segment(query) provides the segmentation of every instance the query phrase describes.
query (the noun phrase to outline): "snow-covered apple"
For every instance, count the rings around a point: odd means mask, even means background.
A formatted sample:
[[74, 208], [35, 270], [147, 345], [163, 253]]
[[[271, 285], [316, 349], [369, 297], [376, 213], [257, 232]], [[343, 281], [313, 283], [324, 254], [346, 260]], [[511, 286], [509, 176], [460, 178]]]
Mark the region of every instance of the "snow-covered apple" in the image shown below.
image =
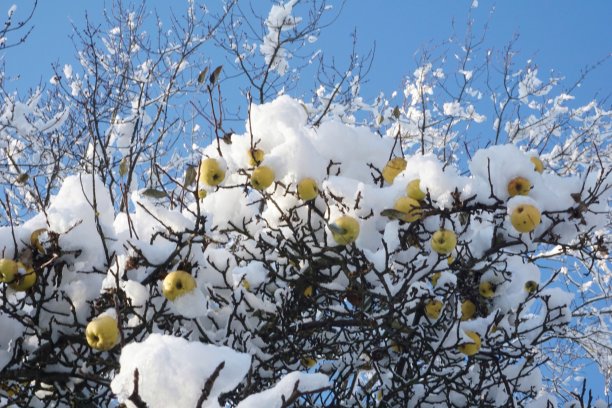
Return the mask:
[[415, 200], [420, 201], [424, 200], [426, 197], [426, 193], [421, 190], [420, 185], [420, 179], [415, 179], [411, 181], [407, 184], [406, 191], [407, 196]]
[[318, 188], [316, 180], [312, 178], [304, 178], [298, 182], [297, 186], [297, 190], [298, 196], [301, 200], [305, 201], [309, 201], [315, 199], [318, 194]]
[[437, 320], [438, 319], [440, 315], [444, 305], [443, 302], [437, 299], [433, 299], [428, 301], [425, 306], [425, 313], [427, 317], [433, 320]]
[[458, 351], [468, 356], [472, 356], [476, 354], [480, 350], [481, 344], [481, 339], [477, 332], [472, 331], [468, 331], [465, 333], [473, 342], [464, 342], [458, 346]]
[[32, 266], [28, 266], [18, 261], [18, 270], [14, 277], [13, 282], [8, 285], [15, 291], [25, 291], [31, 288], [35, 284], [37, 277], [36, 273]]
[[405, 170], [407, 166], [407, 162], [404, 158], [400, 157], [395, 157], [387, 162], [387, 163], [383, 169], [382, 172], [383, 179], [389, 184], [392, 184], [394, 180], [401, 172]]
[[247, 156], [249, 160], [249, 165], [252, 166], [259, 166], [263, 160], [265, 155], [264, 151], [261, 149], [256, 149], [258, 148], [254, 149], [248, 149], [247, 152]]
[[530, 181], [523, 177], [516, 177], [509, 182], [507, 189], [509, 196], [512, 197], [519, 195], [527, 195], [531, 189], [532, 186]]
[[273, 170], [268, 166], [261, 166], [256, 168], [253, 172], [251, 176], [251, 185], [257, 190], [261, 191], [266, 189], [271, 186], [275, 179], [275, 174]]

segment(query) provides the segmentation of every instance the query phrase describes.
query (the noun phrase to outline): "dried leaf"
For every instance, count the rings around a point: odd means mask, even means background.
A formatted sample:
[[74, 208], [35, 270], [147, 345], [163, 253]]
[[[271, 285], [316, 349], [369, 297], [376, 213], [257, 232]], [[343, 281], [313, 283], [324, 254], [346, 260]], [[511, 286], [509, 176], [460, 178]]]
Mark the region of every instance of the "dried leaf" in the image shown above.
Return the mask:
[[222, 65], [221, 65], [216, 68], [215, 69], [210, 76], [209, 81], [211, 85], [215, 85], [219, 77], [223, 67]]
[[329, 229], [333, 232], [342, 235], [344, 234], [348, 231], [346, 229], [342, 228], [337, 225], [333, 223], [332, 223], [328, 225]]
[[120, 161], [119, 168], [119, 173], [121, 177], [122, 177], [126, 175], [128, 170], [128, 159], [129, 158], [125, 157]]
[[206, 79], [208, 73], [209, 67], [207, 67], [202, 71], [200, 73], [197, 79], [198, 83], [203, 83]]
[[26, 173], [22, 173], [18, 175], [16, 179], [16, 183], [21, 184], [23, 184], [27, 182], [29, 178], [29, 175]]
[[379, 213], [383, 216], [393, 219], [402, 219], [407, 215], [404, 212], [393, 209], [386, 209]]
[[163, 198], [167, 196], [165, 192], [163, 191], [151, 188], [149, 188], [144, 190], [141, 194], [148, 197], [157, 198]]
[[197, 174], [195, 167], [192, 165], [188, 165], [185, 171], [184, 180], [184, 185], [188, 187], [192, 185], [195, 181]]

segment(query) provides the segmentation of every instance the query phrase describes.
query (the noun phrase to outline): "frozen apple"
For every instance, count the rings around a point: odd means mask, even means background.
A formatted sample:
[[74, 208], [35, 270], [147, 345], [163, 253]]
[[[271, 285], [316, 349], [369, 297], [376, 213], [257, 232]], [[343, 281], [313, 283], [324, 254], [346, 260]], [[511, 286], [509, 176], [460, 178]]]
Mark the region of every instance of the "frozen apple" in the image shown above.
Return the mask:
[[37, 276], [32, 266], [27, 266], [20, 262], [18, 262], [18, 270], [14, 277], [13, 281], [9, 285], [13, 290], [18, 291], [26, 291], [32, 287], [36, 283]]
[[413, 222], [418, 220], [422, 217], [422, 212], [420, 208], [420, 203], [416, 200], [412, 198], [408, 197], [402, 197], [395, 201], [394, 208], [395, 210], [401, 213], [401, 214], [398, 218], [406, 222]]
[[479, 292], [482, 297], [489, 299], [495, 296], [495, 287], [492, 283], [488, 281], [485, 281], [480, 283], [479, 288]]
[[275, 173], [270, 167], [266, 166], [261, 166], [256, 168], [253, 172], [251, 176], [251, 185], [256, 189], [262, 191], [271, 186], [275, 179]]
[[523, 177], [516, 177], [509, 182], [507, 189], [509, 196], [512, 197], [519, 195], [523, 195], [524, 196], [528, 194], [532, 187], [531, 182], [527, 179]]
[[18, 263], [10, 259], [2, 258], [0, 261], [0, 282], [9, 283], [13, 282], [18, 271]]
[[90, 321], [86, 328], [86, 339], [89, 346], [97, 350], [104, 351], [112, 349], [119, 343], [120, 337], [119, 327], [116, 319], [109, 315], [102, 315]]
[[420, 179], [415, 179], [408, 183], [408, 184], [406, 188], [406, 192], [407, 196], [418, 201], [423, 201], [426, 197], [426, 193], [421, 190], [420, 185]]
[[428, 301], [425, 306], [425, 312], [426, 316], [433, 320], [437, 320], [439, 317], [443, 308], [443, 304], [442, 301], [435, 299]]
[[544, 169], [544, 165], [542, 161], [538, 157], [534, 156], [533, 155], [530, 159], [534, 166], [534, 170], [539, 173], [542, 173]]
[[225, 171], [221, 163], [217, 159], [211, 158], [203, 159], [200, 165], [200, 170], [199, 181], [204, 184], [210, 186], [218, 186], [224, 180], [225, 176]]
[[252, 166], [259, 166], [263, 160], [265, 155], [264, 151], [261, 149], [251, 149], [251, 148], [247, 150], [247, 156], [249, 160], [249, 165]]
[[333, 239], [340, 245], [347, 245], [353, 243], [357, 238], [359, 234], [360, 230], [360, 226], [358, 221], [354, 218], [348, 215], [344, 215], [336, 219], [333, 223], [328, 225], [331, 231]]
[[514, 228], [519, 232], [524, 233], [528, 233], [532, 231], [540, 224], [541, 220], [541, 215], [539, 210], [534, 206], [530, 204], [520, 204], [513, 210], [511, 215], [510, 220]]
[[394, 180], [401, 172], [405, 170], [407, 166], [407, 161], [403, 158], [397, 157], [390, 160], [385, 166], [382, 171], [383, 178], [388, 184], [392, 184]]
[[457, 238], [455, 233], [451, 230], [444, 229], [440, 229], [433, 234], [431, 240], [431, 246], [433, 250], [439, 254], [443, 255], [447, 255], [451, 253], [455, 247], [457, 243]]
[[298, 182], [297, 187], [297, 192], [300, 199], [304, 201], [308, 201], [312, 200], [316, 198], [318, 194], [318, 188], [316, 180], [312, 178], [304, 178]]
[[458, 347], [458, 351], [468, 356], [472, 356], [476, 354], [480, 350], [481, 342], [481, 338], [475, 331], [469, 331], [465, 333], [473, 342], [465, 342], [459, 345]]
[[179, 270], [169, 273], [165, 278], [162, 285], [162, 293], [164, 297], [171, 301], [192, 291], [196, 288], [196, 282], [193, 276], [187, 272]]

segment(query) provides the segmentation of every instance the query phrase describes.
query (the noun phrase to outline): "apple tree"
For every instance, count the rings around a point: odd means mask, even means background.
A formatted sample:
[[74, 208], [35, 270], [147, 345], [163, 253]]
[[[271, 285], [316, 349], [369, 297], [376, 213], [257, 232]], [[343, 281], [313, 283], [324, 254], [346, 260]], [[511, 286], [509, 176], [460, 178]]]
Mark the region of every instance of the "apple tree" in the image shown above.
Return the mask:
[[[237, 0], [206, 8], [192, 1], [165, 21], [142, 6], [130, 7], [118, 0], [108, 8], [102, 24], [90, 20], [74, 31], [79, 65], [56, 65], [49, 88], [21, 98], [5, 90], [0, 119], [2, 224], [0, 236], [0, 403], [17, 406], [255, 407], [320, 406], [524, 407], [609, 406], [590, 397], [587, 383], [565, 381], [583, 370], [581, 360], [595, 363], [609, 386], [612, 375], [610, 228], [611, 156], [610, 111], [601, 100], [578, 105], [558, 77], [542, 78], [533, 62], [517, 68], [512, 44], [494, 55], [471, 29], [450, 60], [425, 52], [406, 78], [400, 94], [368, 100], [359, 92], [373, 54], [350, 53], [346, 70], [323, 57], [313, 46], [342, 10], [322, 1], [291, 0], [273, 5], [263, 13]], [[312, 94], [300, 93], [308, 76], [320, 85]], [[490, 135], [482, 140], [473, 138], [475, 127]]]

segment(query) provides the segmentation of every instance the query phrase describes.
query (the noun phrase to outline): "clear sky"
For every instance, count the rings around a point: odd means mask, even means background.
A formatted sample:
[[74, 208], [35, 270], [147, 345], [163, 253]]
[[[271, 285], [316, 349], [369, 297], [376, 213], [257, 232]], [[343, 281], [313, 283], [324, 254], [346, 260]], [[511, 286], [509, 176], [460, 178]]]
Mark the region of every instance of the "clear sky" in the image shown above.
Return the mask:
[[[578, 78], [583, 68], [600, 60], [612, 52], [612, 1], [606, 0], [521, 0], [501, 1], [479, 0], [477, 8], [470, 10], [477, 30], [488, 24], [487, 45], [499, 49], [517, 33], [521, 35], [515, 49], [521, 52], [520, 63], [532, 58], [540, 67], [541, 73], [553, 69], [570, 80]], [[452, 22], [455, 21], [455, 32], [462, 37], [470, 9], [468, 0], [348, 0], [339, 20], [323, 34], [317, 44], [329, 55], [335, 55], [339, 61], [348, 54], [351, 43], [349, 34], [356, 28], [360, 47], [364, 52], [376, 43], [376, 55], [368, 84], [364, 87], [365, 97], [374, 97], [382, 90], [388, 95], [394, 90], [401, 90], [402, 79], [415, 68], [414, 53], [424, 46], [438, 44], [453, 34]], [[111, 1], [39, 0], [39, 5], [33, 19], [34, 29], [26, 45], [3, 52], [7, 74], [20, 74], [23, 79], [18, 86], [22, 89], [36, 85], [40, 79], [46, 84], [51, 74], [51, 62], [67, 63], [74, 57], [74, 50], [69, 36], [73, 25], [81, 26], [86, 12], [94, 19], [100, 18], [103, 8]], [[612, 63], [609, 61], [591, 74], [577, 95], [587, 100], [598, 94], [609, 94]], [[163, 14], [171, 7], [183, 9], [183, 1], [150, 0], [146, 3], [151, 9], [156, 8]], [[18, 3], [18, 13], [25, 13], [31, 0], [0, 0], [0, 14], [13, 3]], [[257, 0], [255, 4], [260, 8], [269, 2]]]
[[[469, 0], [348, 0], [344, 11], [337, 21], [321, 35], [317, 45], [329, 55], [335, 55], [339, 61], [349, 55], [351, 43], [350, 34], [356, 27], [360, 49], [364, 52], [376, 43], [376, 53], [368, 83], [362, 88], [366, 100], [372, 100], [381, 90], [388, 96], [392, 91], [401, 90], [403, 78], [415, 69], [415, 53], [424, 46], [439, 44], [456, 32], [462, 38], [469, 12], [475, 20], [476, 31], [488, 26], [487, 46], [499, 50], [516, 34], [520, 36], [515, 48], [522, 53], [516, 62], [523, 63], [532, 58], [543, 73], [553, 70], [572, 82], [577, 79], [584, 68], [609, 56], [612, 50], [612, 0], [598, 0], [480, 0], [477, 8], [471, 9]], [[19, 74], [20, 80], [8, 84], [8, 89], [17, 89], [23, 94], [39, 84], [47, 86], [52, 75], [51, 64], [56, 62], [61, 65], [68, 63], [76, 65], [74, 58], [75, 52], [69, 37], [73, 25], [82, 27], [86, 10], [93, 19], [100, 19], [106, 3], [100, 0], [81, 1], [75, 0], [40, 0], [32, 22], [34, 28], [25, 45], [0, 52], [7, 75], [14, 77]], [[612, 63], [609, 59], [589, 75], [575, 95], [585, 103], [594, 97], [600, 99], [609, 96], [611, 91]], [[185, 3], [179, 0], [149, 0], [149, 7], [158, 8], [163, 15], [171, 6], [182, 10]], [[17, 17], [23, 16], [32, 0], [0, 0], [0, 13], [4, 14], [13, 3], [18, 3]], [[598, 377], [590, 384], [599, 396], [604, 386]], [[252, 0], [259, 6], [271, 4], [262, 0]]]

